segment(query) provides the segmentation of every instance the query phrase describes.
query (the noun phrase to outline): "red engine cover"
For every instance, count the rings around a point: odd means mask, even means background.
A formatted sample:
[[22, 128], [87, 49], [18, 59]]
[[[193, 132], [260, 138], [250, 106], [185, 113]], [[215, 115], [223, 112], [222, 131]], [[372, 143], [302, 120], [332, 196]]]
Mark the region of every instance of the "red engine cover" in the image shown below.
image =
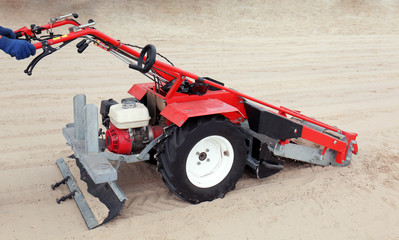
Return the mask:
[[130, 138], [130, 135], [127, 129], [119, 129], [115, 127], [112, 123], [109, 124], [110, 128], [107, 130], [106, 135], [106, 143], [107, 149], [111, 152], [117, 153], [120, 154], [126, 154], [126, 155], [131, 153], [133, 139]]

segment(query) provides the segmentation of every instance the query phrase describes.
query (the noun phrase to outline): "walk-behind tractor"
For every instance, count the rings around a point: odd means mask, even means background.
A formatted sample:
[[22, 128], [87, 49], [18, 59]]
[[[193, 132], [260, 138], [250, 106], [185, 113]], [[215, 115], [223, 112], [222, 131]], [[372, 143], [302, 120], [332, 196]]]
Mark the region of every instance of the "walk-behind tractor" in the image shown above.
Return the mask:
[[[133, 163], [150, 160], [157, 161], [157, 167], [165, 184], [174, 194], [187, 201], [194, 204], [223, 197], [228, 191], [234, 189], [246, 166], [253, 171], [258, 178], [267, 177], [283, 169], [285, 158], [323, 166], [347, 166], [358, 149], [356, 141], [357, 134], [345, 131], [303, 115], [299, 112], [283, 107], [277, 107], [227, 87], [223, 83], [207, 77], [201, 77], [176, 67], [168, 60], [158, 53], [153, 45], [147, 45], [136, 52], [137, 47], [114, 39], [93, 28], [94, 21], [89, 20], [88, 24], [81, 25], [75, 19], [79, 16], [75, 13], [50, 19], [50, 23], [42, 26], [33, 25], [15, 31], [18, 37], [30, 41], [38, 41], [34, 44], [37, 49], [43, 48], [43, 52], [31, 62], [25, 72], [30, 76], [33, 69], [42, 58], [59, 50], [64, 46], [76, 39], [82, 40], [76, 45], [80, 54], [92, 43], [115, 56], [124, 62], [131, 68], [150, 78], [153, 82], [133, 85], [128, 92], [133, 96], [118, 102], [112, 99], [102, 100], [100, 109], [101, 121], [105, 128], [105, 132], [98, 127], [98, 111], [95, 104], [86, 104], [85, 95], [76, 95], [73, 100], [74, 108], [74, 122], [66, 125], [63, 132], [68, 144], [72, 147], [77, 165], [80, 169], [81, 177], [88, 185], [88, 192], [98, 198], [109, 208], [109, 214], [103, 223], [98, 223], [90, 209], [63, 159], [58, 159], [57, 163], [65, 179], [51, 186], [53, 189], [66, 182], [72, 193], [57, 199], [58, 203], [69, 198], [74, 198], [89, 228], [93, 228], [114, 218], [120, 213], [127, 198], [117, 184], [120, 162]], [[53, 29], [65, 25], [70, 25], [69, 33], [62, 35], [54, 34]], [[157, 55], [166, 61], [156, 60]]]

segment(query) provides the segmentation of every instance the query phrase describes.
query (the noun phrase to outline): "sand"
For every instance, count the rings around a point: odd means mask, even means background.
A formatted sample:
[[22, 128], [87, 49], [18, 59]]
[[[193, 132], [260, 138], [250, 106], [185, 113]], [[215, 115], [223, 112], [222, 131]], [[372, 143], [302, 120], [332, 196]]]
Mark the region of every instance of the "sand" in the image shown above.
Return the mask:
[[52, 192], [49, 185], [61, 179], [61, 175], [55, 163], [56, 159], [69, 156], [73, 152], [66, 144], [60, 128], [72, 121], [72, 99], [75, 94], [83, 93], [87, 95], [87, 102], [99, 104], [102, 99], [128, 97], [127, 91], [132, 84], [150, 81], [106, 52], [91, 46], [80, 56], [72, 44], [39, 62], [30, 78], [23, 73], [30, 60], [17, 61], [4, 54], [0, 54], [0, 104], [0, 239], [9, 239], [399, 239], [399, 14], [399, 2], [393, 0], [369, 1], [304, 1], [113, 1], [0, 1], [0, 25], [15, 29], [32, 24], [45, 24], [52, 17], [77, 11], [81, 24], [92, 18], [97, 22], [96, 28], [117, 39], [137, 45], [153, 44], [178, 67], [202, 76], [209, 76], [224, 82], [228, 86], [273, 104], [299, 110], [305, 114], [346, 130], [358, 133], [359, 153], [348, 167], [317, 167], [288, 162], [282, 172], [260, 181], [247, 172], [238, 183], [236, 189], [221, 199], [196, 205], [185, 203], [173, 195], [164, 185], [154, 166], [146, 163], [121, 165], [119, 175], [119, 184], [129, 199], [124, 210], [118, 218], [102, 227], [89, 231], [86, 226], [74, 201], [66, 201], [59, 206], [54, 199], [69, 192], [65, 186]]

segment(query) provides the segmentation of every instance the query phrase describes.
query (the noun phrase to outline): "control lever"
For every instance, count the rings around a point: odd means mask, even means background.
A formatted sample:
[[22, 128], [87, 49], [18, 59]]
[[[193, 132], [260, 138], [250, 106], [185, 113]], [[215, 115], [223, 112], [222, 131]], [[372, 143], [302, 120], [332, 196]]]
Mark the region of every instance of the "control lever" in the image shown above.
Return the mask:
[[77, 52], [78, 50], [78, 53], [81, 53], [88, 47], [89, 43], [85, 42], [79, 47], [78, 48]]
[[67, 19], [67, 18], [73, 16], [71, 17], [78, 18], [78, 14], [76, 13], [70, 13], [72, 14], [68, 14], [63, 16], [50, 18], [50, 29], [48, 30], [50, 35], [50, 38], [53, 38], [53, 33], [52, 28], [53, 30], [53, 24], [59, 21]]
[[47, 40], [41, 42], [43, 50], [43, 52], [39, 55], [33, 59], [26, 69], [23, 71], [29, 76], [31, 76], [33, 70], [36, 65], [40, 60], [56, 51], [63, 47], [72, 41], [73, 40], [66, 41], [61, 45], [55, 48], [54, 48], [51, 46], [49, 44]]
[[69, 30], [71, 32], [75, 32], [84, 28], [93, 26], [94, 24], [95, 26], [95, 21], [91, 19], [90, 19], [87, 24], [85, 24], [77, 26], [70, 27]]
[[86, 39], [83, 40], [76, 44], [76, 47], [79, 48], [85, 43], [86, 43]]
[[77, 46], [78, 50], [77, 49], [78, 53], [82, 53], [88, 46], [91, 40], [88, 41], [85, 39], [81, 41], [77, 44], [76, 43], [76, 48]]
[[58, 21], [63, 20], [69, 17], [71, 17], [78, 18], [78, 14], [76, 13], [72, 13], [62, 16], [50, 18], [51, 23], [54, 23]]

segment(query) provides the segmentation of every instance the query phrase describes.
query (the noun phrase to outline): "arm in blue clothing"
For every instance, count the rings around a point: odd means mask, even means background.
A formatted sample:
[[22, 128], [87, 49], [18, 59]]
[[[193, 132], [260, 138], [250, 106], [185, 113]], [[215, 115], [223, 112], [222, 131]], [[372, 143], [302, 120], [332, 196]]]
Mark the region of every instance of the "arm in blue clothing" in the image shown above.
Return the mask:
[[36, 49], [33, 44], [30, 43], [24, 40], [20, 40], [16, 39], [15, 33], [10, 29], [6, 28], [4, 28], [0, 26], [0, 49], [1, 49], [6, 53], [13, 57], [16, 57], [17, 60], [19, 60], [35, 55], [36, 51]]

